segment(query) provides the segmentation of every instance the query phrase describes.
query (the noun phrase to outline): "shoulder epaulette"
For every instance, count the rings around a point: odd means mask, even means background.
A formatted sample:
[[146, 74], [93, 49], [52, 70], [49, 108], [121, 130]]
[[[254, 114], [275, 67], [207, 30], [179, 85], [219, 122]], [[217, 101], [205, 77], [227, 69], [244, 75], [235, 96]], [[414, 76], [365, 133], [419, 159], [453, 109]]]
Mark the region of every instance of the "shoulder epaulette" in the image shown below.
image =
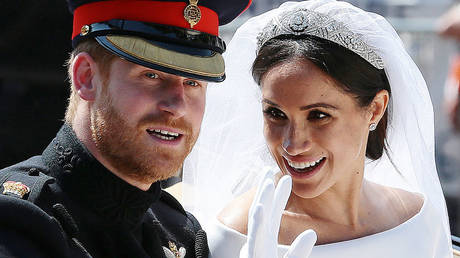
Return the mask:
[[43, 189], [44, 185], [54, 182], [55, 179], [43, 173], [36, 167], [31, 167], [33, 168], [29, 168], [27, 172], [23, 171], [13, 170], [5, 170], [1, 171], [0, 176], [0, 194], [7, 195], [30, 201], [31, 202], [35, 202], [38, 197]]

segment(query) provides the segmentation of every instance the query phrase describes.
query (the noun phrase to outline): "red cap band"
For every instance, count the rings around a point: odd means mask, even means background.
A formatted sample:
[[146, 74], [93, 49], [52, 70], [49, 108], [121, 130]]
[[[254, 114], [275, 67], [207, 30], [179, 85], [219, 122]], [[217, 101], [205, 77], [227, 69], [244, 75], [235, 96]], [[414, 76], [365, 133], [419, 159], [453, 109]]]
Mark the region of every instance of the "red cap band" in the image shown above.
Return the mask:
[[[82, 5], [75, 9], [74, 13], [73, 30], [72, 39], [80, 34], [82, 26], [105, 21], [117, 19], [148, 22], [185, 28], [190, 29], [190, 24], [184, 19], [184, 10], [187, 4], [183, 2], [145, 1], [113, 0], [115, 1], [100, 1]], [[201, 19], [197, 24], [193, 26], [193, 30], [195, 30], [218, 36], [218, 30], [219, 22], [217, 13], [210, 9], [199, 5], [201, 12]]]

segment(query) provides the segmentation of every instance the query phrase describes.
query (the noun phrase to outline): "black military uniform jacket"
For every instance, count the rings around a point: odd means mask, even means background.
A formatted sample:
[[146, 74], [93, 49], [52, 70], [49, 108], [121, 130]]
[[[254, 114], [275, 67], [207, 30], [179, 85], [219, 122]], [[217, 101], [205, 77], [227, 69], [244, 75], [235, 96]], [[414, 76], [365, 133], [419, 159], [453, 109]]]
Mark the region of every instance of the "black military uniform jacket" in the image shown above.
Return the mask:
[[[70, 126], [64, 125], [58, 133], [56, 137], [40, 156], [36, 156], [13, 166], [0, 170], [0, 257], [175, 257], [208, 257], [206, 235], [195, 218], [184, 210], [177, 200], [162, 190], [158, 181], [146, 192], [132, 186], [115, 176], [94, 158], [76, 137]], [[30, 188], [30, 192], [22, 197], [4, 185], [6, 181], [22, 183]]]

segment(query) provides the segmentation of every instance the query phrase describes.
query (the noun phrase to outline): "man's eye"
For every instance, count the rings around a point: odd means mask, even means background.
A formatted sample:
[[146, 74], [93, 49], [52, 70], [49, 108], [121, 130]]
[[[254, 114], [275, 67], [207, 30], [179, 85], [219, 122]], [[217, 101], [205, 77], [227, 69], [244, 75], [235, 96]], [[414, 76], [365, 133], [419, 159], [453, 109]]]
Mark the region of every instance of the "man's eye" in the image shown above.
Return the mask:
[[272, 119], [278, 120], [285, 119], [286, 117], [286, 116], [283, 112], [276, 108], [270, 107], [263, 111], [265, 115]]
[[149, 72], [145, 74], [145, 76], [151, 79], [158, 79], [159, 77], [159, 75], [155, 73], [151, 72]]
[[191, 80], [187, 80], [186, 79], [185, 84], [189, 86], [196, 87], [200, 86], [200, 83], [196, 81]]
[[308, 116], [308, 119], [311, 120], [319, 120], [330, 117], [331, 116], [323, 112], [319, 111], [311, 111]]

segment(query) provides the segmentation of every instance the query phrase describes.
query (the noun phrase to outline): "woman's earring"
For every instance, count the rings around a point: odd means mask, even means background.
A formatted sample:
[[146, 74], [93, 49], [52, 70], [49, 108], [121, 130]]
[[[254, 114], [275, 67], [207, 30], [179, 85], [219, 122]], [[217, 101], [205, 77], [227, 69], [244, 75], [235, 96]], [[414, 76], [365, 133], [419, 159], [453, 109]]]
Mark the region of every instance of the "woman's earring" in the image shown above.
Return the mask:
[[369, 131], [373, 131], [377, 128], [377, 124], [375, 123], [371, 123], [369, 126]]

